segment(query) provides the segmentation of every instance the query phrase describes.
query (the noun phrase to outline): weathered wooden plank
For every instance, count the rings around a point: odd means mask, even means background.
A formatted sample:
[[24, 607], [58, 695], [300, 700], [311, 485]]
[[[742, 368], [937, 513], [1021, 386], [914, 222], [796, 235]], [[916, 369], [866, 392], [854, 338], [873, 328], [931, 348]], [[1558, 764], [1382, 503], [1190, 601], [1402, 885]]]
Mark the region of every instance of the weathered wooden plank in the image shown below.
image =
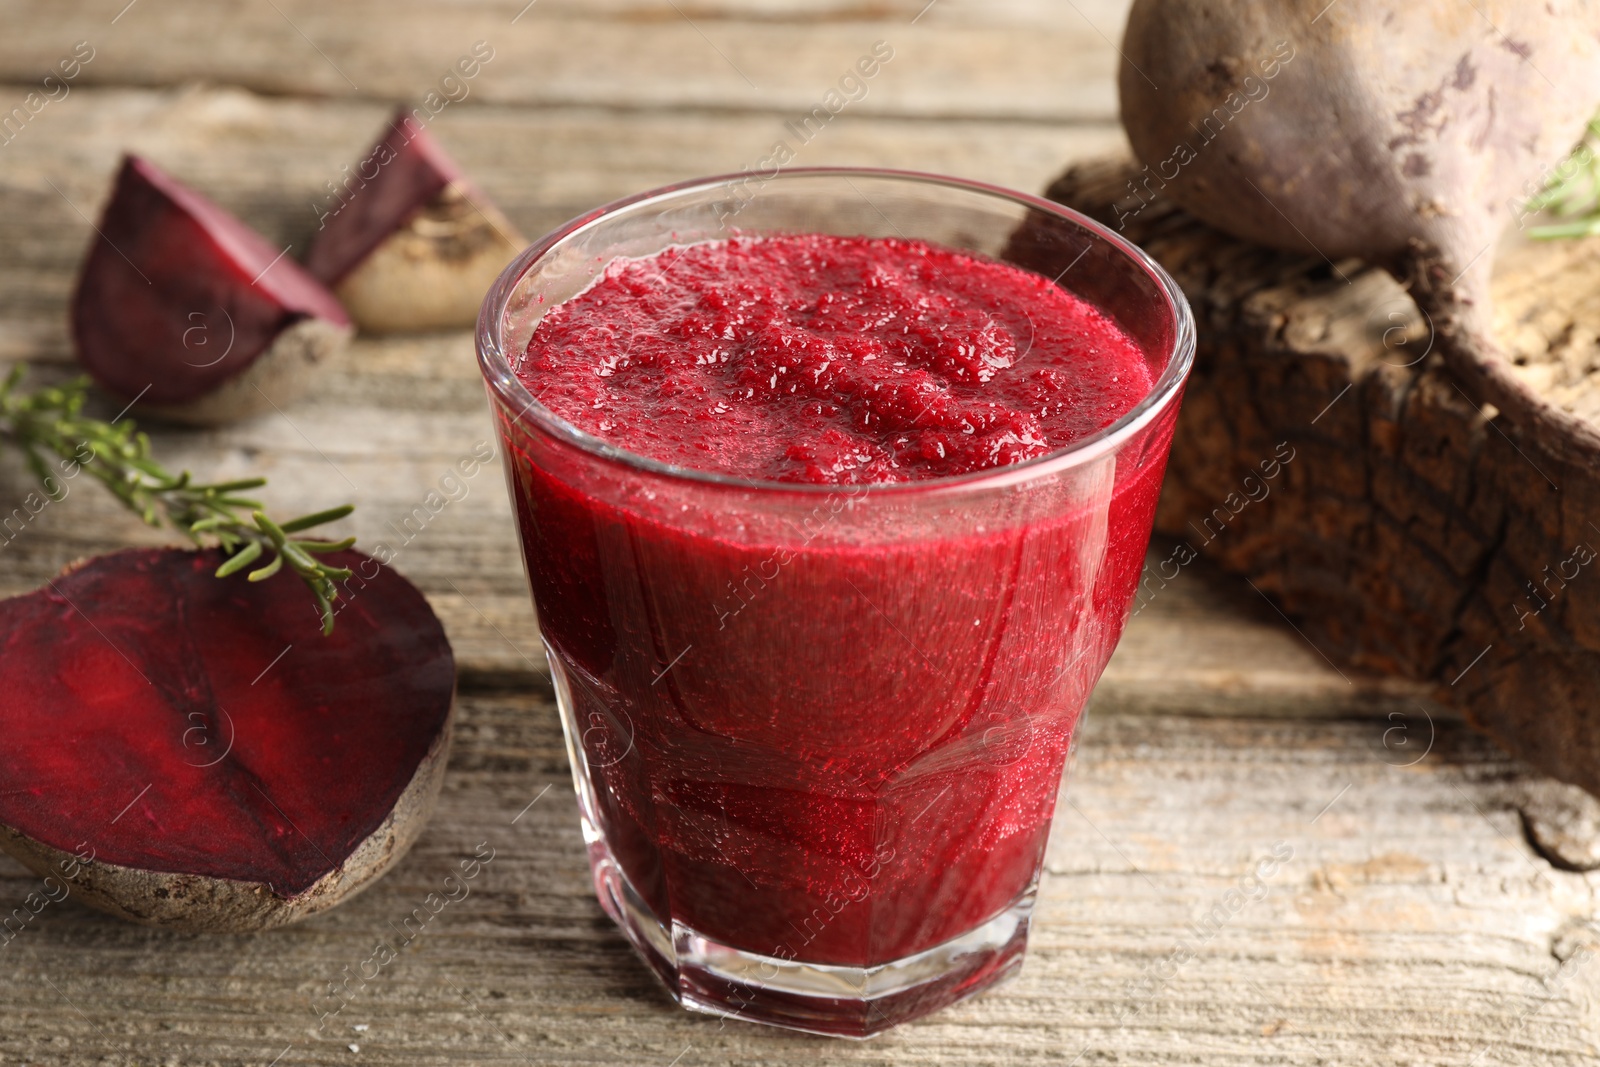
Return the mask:
[[[121, 152], [139, 151], [234, 211], [273, 240], [303, 253], [330, 198], [328, 186], [369, 147], [388, 115], [387, 106], [368, 102], [312, 102], [259, 97], [239, 90], [185, 89], [165, 91], [81, 89], [44, 112], [8, 145], [0, 146], [0, 272], [0, 358], [65, 357], [63, 309], [96, 215]], [[525, 232], [534, 236], [591, 207], [662, 183], [756, 165], [784, 132], [782, 115], [616, 114], [585, 109], [476, 108], [444, 112], [430, 127]], [[795, 165], [878, 165], [946, 172], [1026, 189], [1039, 188], [1062, 160], [1108, 150], [1122, 143], [1121, 131], [1110, 125], [1068, 128], [1045, 124], [923, 123], [846, 114], [796, 152]]]
[[[1165, 1063], [1384, 1064], [1586, 1062], [1594, 1055], [1600, 971], [1588, 953], [1596, 876], [1554, 870], [1527, 847], [1508, 799], [1524, 772], [1457, 722], [1440, 721], [1425, 759], [1385, 746], [1385, 718], [1310, 722], [1110, 715], [1091, 718], [1049, 852], [1032, 952], [1021, 978], [988, 995], [866, 1044], [831, 1043], [688, 1014], [669, 1005], [593, 902], [556, 720], [547, 693], [467, 697], [440, 812], [415, 851], [393, 874], [341, 909], [297, 927], [256, 936], [196, 937], [133, 928], [68, 902], [47, 907], [0, 950], [0, 983], [8, 1003], [0, 1059], [45, 1062], [351, 1063], [387, 1063], [694, 1064], [925, 1063]], [[359, 963], [481, 841], [497, 852], [466, 898], [450, 905], [377, 977], [348, 986], [348, 1004], [319, 1031], [319, 1012], [339, 1006], [326, 989]], [[31, 875], [0, 862], [0, 904], [8, 911], [34, 887]], [[1279, 867], [1252, 881], [1259, 862], [1277, 855]]]
[[[1111, 0], [1084, 6], [1011, 5], [995, 14], [976, 0], [903, 0], [881, 5], [837, 5], [817, 18], [792, 5], [759, 5], [768, 17], [744, 18], [742, 5], [719, 5], [707, 11], [669, 2], [615, 5], [600, 18], [575, 2], [528, 4], [523, 0], [466, 4], [356, 2], [331, 5], [308, 0], [198, 5], [139, 3], [111, 22], [126, 0], [71, 0], [43, 9], [12, 0], [0, 6], [0, 80], [25, 84], [37, 80], [80, 39], [91, 43], [95, 56], [78, 74], [79, 85], [167, 85], [189, 81], [220, 81], [276, 94], [420, 101], [430, 92], [449, 93], [466, 103], [580, 105], [677, 111], [695, 108], [808, 112], [881, 39], [895, 56], [846, 110], [869, 114], [1104, 121], [1112, 118], [1115, 50], [1127, 4]], [[481, 40], [494, 56], [468, 83], [440, 85], [453, 66]]]
[[[69, 903], [53, 905], [0, 948], [1, 1060], [26, 1062], [429, 1063], [448, 1060], [533, 1063], [1059, 1063], [1581, 1062], [1596, 1052], [1600, 983], [1587, 951], [1597, 875], [1555, 870], [1526, 844], [1518, 813], [1527, 772], [1402, 686], [1340, 676], [1260, 601], [1194, 565], [1146, 599], [1098, 692], [1051, 850], [1031, 959], [1021, 979], [992, 994], [863, 1046], [829, 1043], [686, 1015], [665, 1002], [592, 900], [561, 746], [498, 472], [489, 468], [403, 547], [396, 565], [423, 588], [448, 624], [469, 688], [441, 811], [412, 858], [350, 906], [291, 930], [240, 939], [171, 935], [125, 926]], [[69, 358], [61, 313], [89, 227], [68, 202], [92, 215], [121, 145], [147, 152], [281, 242], [301, 245], [314, 227], [313, 197], [369, 140], [387, 108], [370, 100], [265, 99], [234, 90], [78, 90], [0, 152], [0, 356], [59, 363]], [[158, 430], [159, 454], [207, 475], [259, 470], [275, 479], [268, 498], [284, 512], [354, 499], [361, 508], [347, 525], [368, 544], [391, 537], [450, 464], [489, 434], [468, 336], [360, 340], [330, 371], [321, 395], [275, 416], [210, 433]], [[669, 180], [756, 161], [782, 131], [785, 104], [678, 114], [648, 61], [624, 109], [460, 106], [439, 117], [438, 133], [527, 231], [536, 233], [593, 204]], [[1034, 189], [1065, 160], [1116, 144], [1114, 127], [910, 120], [847, 110], [798, 160], [921, 166]], [[29, 588], [75, 556], [157, 540], [85, 484], [0, 546], [0, 593]], [[499, 851], [470, 897], [448, 909], [319, 1033], [312, 1001], [355, 964], [481, 840]], [[109, 19], [120, 4], [0, 12], [16, 35], [0, 42], [0, 72], [44, 65], [40, 25], [71, 40], [72, 17]], [[108, 50], [137, 13], [192, 20], [171, 46], [134, 34], [151, 85], [175, 75], [213, 11], [144, 0], [104, 33]], [[790, 0], [683, 7], [707, 35], [738, 20], [816, 40]], [[618, 48], [665, 21], [661, 6], [609, 0], [591, 16], [568, 0], [539, 0], [563, 19], [628, 24], [596, 35]], [[246, 19], [228, 32], [264, 35], [217, 50], [253, 79], [269, 55], [288, 73], [305, 72], [263, 25]], [[399, 4], [394, 25], [449, 46], [455, 29], [511, 9], [484, 1], [445, 6], [449, 34]], [[910, 5], [839, 0], [825, 8], [831, 32], [914, 15]], [[1294, 851], [1257, 899], [1232, 909], [1228, 891], [1280, 842]], [[981, 5], [941, 0], [917, 26], [983, 22]], [[19, 867], [0, 860], [0, 916], [33, 887]], [[1051, 13], [1023, 0], [996, 9], [994, 25], [1012, 32]], [[28, 490], [20, 467], [0, 457], [0, 510]], [[1230, 916], [1213, 935], [1189, 928], [1220, 904]], [[365, 8], [347, 6], [341, 35], [354, 41]], [[372, 44], [402, 75], [411, 52]], [[1195, 958], [1168, 968], [1187, 941]]]

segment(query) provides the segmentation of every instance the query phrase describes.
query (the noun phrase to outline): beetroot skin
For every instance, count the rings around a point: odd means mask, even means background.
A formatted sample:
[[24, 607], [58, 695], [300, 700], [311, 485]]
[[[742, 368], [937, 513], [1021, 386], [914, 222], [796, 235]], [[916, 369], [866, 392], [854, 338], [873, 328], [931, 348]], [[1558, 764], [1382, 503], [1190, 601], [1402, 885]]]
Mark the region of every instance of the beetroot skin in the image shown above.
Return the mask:
[[358, 574], [344, 586], [336, 631], [324, 638], [304, 585], [287, 568], [262, 583], [213, 576], [224, 556], [214, 550], [140, 549], [98, 557], [56, 578], [43, 589], [1, 602], [0, 727], [8, 755], [0, 764], [0, 844], [36, 870], [66, 873], [87, 901], [136, 920], [201, 929], [239, 929], [278, 924], [330, 906], [392, 865], [420, 829], [443, 771], [453, 699], [455, 663], [443, 630], [421, 594], [401, 576], [354, 550], [327, 557]]
[[374, 333], [411, 332], [470, 327], [476, 320], [484, 293], [525, 243], [509, 220], [469, 180], [428, 131], [402, 110], [367, 155], [345, 173], [345, 180], [319, 214], [319, 229], [307, 258], [308, 271], [331, 286], [361, 331]]
[[210, 200], [178, 182], [147, 161], [131, 155], [124, 160], [91, 246], [71, 304], [72, 327], [80, 361], [101, 386], [121, 398], [159, 407], [183, 405], [208, 396], [253, 366], [291, 326], [313, 319], [347, 335], [350, 319], [333, 294], [287, 255]]
[[332, 204], [319, 214], [320, 227], [306, 258], [306, 270], [329, 286], [336, 285], [408, 219], [453, 184], [468, 184], [464, 172], [429, 133], [402, 109], [394, 118], [384, 136], [359, 163]]

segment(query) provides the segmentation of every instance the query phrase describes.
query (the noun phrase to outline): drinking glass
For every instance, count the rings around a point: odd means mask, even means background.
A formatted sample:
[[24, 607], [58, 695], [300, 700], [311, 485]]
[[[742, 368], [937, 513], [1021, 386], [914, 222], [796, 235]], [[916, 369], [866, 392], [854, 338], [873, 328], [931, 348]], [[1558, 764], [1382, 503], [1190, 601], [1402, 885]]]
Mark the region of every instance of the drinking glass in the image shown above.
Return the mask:
[[[1052, 814], [1083, 707], [1120, 635], [1140, 573], [1194, 338], [1191, 314], [1177, 285], [1141, 251], [1090, 219], [1039, 198], [963, 180], [897, 171], [818, 168], [708, 178], [660, 189], [589, 212], [541, 239], [510, 265], [486, 298], [477, 338], [535, 606], [561, 715], [597, 897], [646, 963], [684, 1007], [834, 1036], [868, 1036], [982, 990], [1020, 969]], [[850, 487], [783, 483], [684, 468], [631, 453], [562, 421], [528, 391], [515, 372], [541, 315], [586, 288], [616, 257], [645, 257], [693, 242], [782, 232], [913, 238], [1007, 261], [1047, 277], [1108, 315], [1144, 352], [1155, 386], [1109, 426], [1038, 459], [954, 477]], [[657, 260], [660, 285], [673, 285], [669, 252]]]

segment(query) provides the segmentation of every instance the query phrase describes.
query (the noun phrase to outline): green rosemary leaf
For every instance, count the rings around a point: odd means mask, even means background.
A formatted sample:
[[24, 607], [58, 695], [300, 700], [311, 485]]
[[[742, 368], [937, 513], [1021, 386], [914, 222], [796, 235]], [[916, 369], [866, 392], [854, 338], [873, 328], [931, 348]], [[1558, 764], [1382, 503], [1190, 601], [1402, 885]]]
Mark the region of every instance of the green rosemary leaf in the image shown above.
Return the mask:
[[[356, 540], [353, 536], [337, 542], [296, 540], [291, 542], [295, 547], [307, 553], [320, 554], [346, 550], [354, 545]], [[285, 526], [286, 531], [289, 526]]]
[[293, 542], [286, 541], [277, 546], [278, 550], [298, 571], [305, 572], [319, 571], [321, 567], [311, 555], [297, 548]]
[[338, 507], [307, 515], [282, 524], [280, 528], [285, 534], [294, 533], [346, 517], [354, 511], [353, 505], [343, 505]]
[[1571, 222], [1530, 228], [1528, 232], [1529, 237], [1542, 240], [1577, 238], [1600, 235], [1600, 213], [1587, 218]]
[[263, 545], [258, 541], [252, 541], [240, 550], [217, 569], [216, 576], [220, 578], [234, 574], [260, 557], [263, 551]]
[[285, 558], [282, 554], [278, 554], [266, 565], [252, 572], [247, 576], [249, 581], [256, 582], [264, 580], [274, 575], [281, 567]]
[[324, 633], [332, 633], [335, 615], [332, 603], [340, 595], [336, 582], [352, 576], [350, 570], [321, 564], [315, 555], [350, 547], [355, 541], [291, 541], [287, 535], [346, 517], [352, 510], [348, 505], [303, 516], [280, 526], [265, 515], [261, 501], [236, 495], [266, 485], [265, 478], [253, 477], [209, 484], [197, 484], [189, 472], [171, 473], [154, 458], [148, 436], [127, 420], [110, 423], [80, 414], [88, 396], [89, 380], [82, 378], [24, 393], [18, 391], [27, 369], [21, 364], [13, 366], [0, 381], [0, 442], [15, 445], [46, 492], [56, 482], [44, 457], [49, 453], [77, 464], [148, 525], [170, 527], [198, 545], [214, 544], [229, 557], [217, 570], [218, 577], [229, 577], [265, 556], [268, 561], [248, 574], [250, 580], [263, 580], [278, 572], [287, 561], [315, 598]]
[[218, 494], [223, 494], [265, 486], [267, 482], [266, 478], [256, 477], [221, 483], [211, 483], [193, 486], [197, 490]]
[[322, 622], [322, 631], [325, 637], [332, 634], [335, 622], [335, 616], [330, 597], [319, 586], [313, 586], [313, 593], [316, 598]]
[[257, 509], [252, 514], [252, 518], [258, 528], [269, 537], [275, 544], [280, 546], [287, 542], [287, 538], [282, 529], [261, 510]]

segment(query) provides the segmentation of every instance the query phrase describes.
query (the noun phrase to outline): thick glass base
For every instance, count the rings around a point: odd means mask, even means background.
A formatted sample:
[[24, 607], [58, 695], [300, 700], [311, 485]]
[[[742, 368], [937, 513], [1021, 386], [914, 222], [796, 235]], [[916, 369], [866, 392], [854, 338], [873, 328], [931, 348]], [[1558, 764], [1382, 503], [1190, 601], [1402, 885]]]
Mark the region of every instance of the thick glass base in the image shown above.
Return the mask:
[[863, 1039], [976, 994], [1017, 973], [1022, 964], [1035, 896], [1033, 887], [993, 918], [964, 934], [916, 954], [870, 967], [807, 963], [761, 955], [722, 944], [678, 922], [664, 922], [652, 912], [608, 852], [599, 834], [590, 834], [590, 856], [598, 899], [672, 996], [684, 1007], [718, 1016], [825, 1035]]

